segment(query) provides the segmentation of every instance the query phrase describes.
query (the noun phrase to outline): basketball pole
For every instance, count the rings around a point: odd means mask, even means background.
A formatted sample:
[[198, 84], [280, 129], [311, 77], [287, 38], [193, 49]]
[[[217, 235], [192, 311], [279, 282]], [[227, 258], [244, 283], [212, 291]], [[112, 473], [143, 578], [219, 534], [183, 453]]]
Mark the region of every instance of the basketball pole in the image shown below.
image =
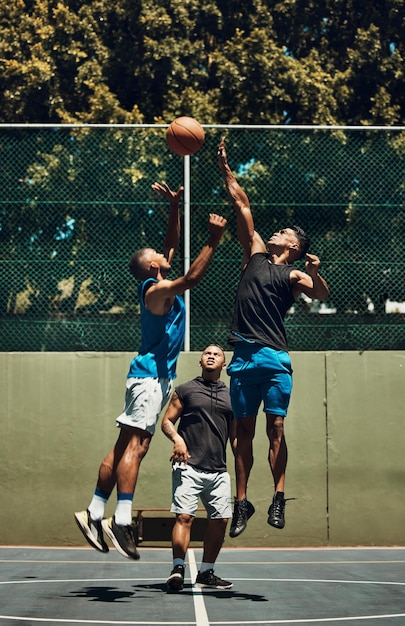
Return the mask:
[[[191, 233], [190, 224], [190, 155], [186, 155], [184, 158], [184, 274], [186, 274], [190, 266], [190, 237]], [[186, 313], [185, 330], [184, 351], [189, 353], [190, 349], [190, 290], [186, 290], [184, 294], [185, 309]]]

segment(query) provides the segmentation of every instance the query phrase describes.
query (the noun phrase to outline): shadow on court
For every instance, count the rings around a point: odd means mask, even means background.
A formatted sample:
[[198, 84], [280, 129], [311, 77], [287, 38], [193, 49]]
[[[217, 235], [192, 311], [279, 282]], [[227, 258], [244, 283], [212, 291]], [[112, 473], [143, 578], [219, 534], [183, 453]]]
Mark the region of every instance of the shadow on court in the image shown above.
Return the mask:
[[136, 562], [123, 558], [112, 550], [106, 555], [87, 548], [64, 548], [0, 547], [0, 626], [48, 624], [127, 625], [169, 624], [179, 626], [214, 626], [264, 624], [301, 624], [307, 626], [318, 626], [323, 623], [352, 624], [358, 622], [360, 626], [403, 626], [405, 622], [405, 548], [307, 549], [222, 549], [216, 570], [220, 576], [233, 581], [233, 588], [227, 591], [197, 589], [192, 585], [196, 564], [201, 560], [201, 549], [189, 550], [184, 590], [179, 593], [167, 593], [165, 581], [171, 569], [171, 550], [164, 548], [145, 548], [141, 550], [141, 560]]

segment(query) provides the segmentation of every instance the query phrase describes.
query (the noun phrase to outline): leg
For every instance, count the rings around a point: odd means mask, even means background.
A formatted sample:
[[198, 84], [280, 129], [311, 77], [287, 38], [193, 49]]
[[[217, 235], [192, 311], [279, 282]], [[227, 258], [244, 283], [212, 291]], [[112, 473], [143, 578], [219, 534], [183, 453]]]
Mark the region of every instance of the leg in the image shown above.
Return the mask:
[[148, 432], [134, 427], [121, 428], [116, 445], [103, 462], [99, 474], [102, 478], [101, 485], [105, 485], [115, 477], [117, 486], [117, 505], [114, 517], [102, 521], [102, 527], [121, 555], [134, 559], [141, 558], [136, 546], [137, 542], [134, 533], [134, 528], [132, 522], [132, 501], [138, 477], [140, 465], [149, 448], [151, 436]]
[[274, 483], [274, 492], [284, 492], [285, 478], [288, 454], [287, 453], [287, 447], [284, 432], [284, 419], [283, 417], [270, 414], [266, 414], [267, 422], [267, 436], [269, 440], [269, 454], [268, 459]]
[[228, 519], [209, 519], [208, 528], [204, 540], [203, 556], [202, 561], [205, 563], [215, 563], [216, 560], [223, 544]]
[[113, 471], [116, 475], [117, 489], [118, 493], [134, 493], [141, 463], [148, 451], [151, 439], [151, 435], [146, 431], [131, 427], [126, 428], [122, 428], [112, 455], [113, 463]]
[[[96, 492], [88, 509], [75, 513], [75, 521], [90, 545], [100, 551], [105, 552], [109, 550], [103, 536], [104, 529], [122, 555], [134, 558], [139, 558], [132, 526], [132, 499], [138, 476], [140, 463], [148, 450], [151, 436], [147, 432], [134, 428], [122, 428], [115, 445], [106, 456], [100, 465]], [[112, 528], [116, 520], [102, 520], [106, 503], [113, 489], [117, 483], [118, 500], [117, 507], [121, 508], [121, 519], [117, 520], [127, 529], [122, 531], [127, 535], [130, 544], [129, 553], [118, 544]], [[120, 499], [120, 494], [124, 494], [124, 498]]]
[[184, 561], [185, 557], [190, 541], [191, 527], [194, 520], [193, 516], [186, 514], [177, 514], [172, 533], [172, 545], [173, 559], [181, 559]]
[[222, 579], [214, 574], [214, 568], [216, 560], [222, 546], [227, 525], [228, 519], [210, 519], [208, 528], [204, 540], [204, 547], [202, 563], [201, 567], [196, 579], [196, 586], [223, 590], [231, 588], [233, 586], [232, 582]]
[[236, 420], [236, 435], [235, 458], [236, 492], [237, 499], [240, 500], [246, 498], [246, 494], [248, 481], [253, 464], [253, 439], [255, 434], [256, 416], [250, 416]]
[[166, 582], [168, 591], [177, 592], [183, 590], [185, 568], [184, 563], [185, 556], [190, 542], [191, 527], [194, 520], [194, 516], [187, 514], [177, 514], [175, 523], [173, 528], [172, 535], [173, 568]]
[[253, 464], [253, 440], [255, 432], [256, 420], [256, 415], [235, 420], [236, 424], [236, 434], [232, 434], [231, 444], [235, 459], [236, 495], [233, 514], [229, 536], [233, 538], [241, 534], [246, 528], [248, 519], [252, 516], [255, 511], [254, 507], [247, 499], [247, 487], [250, 474]]
[[268, 511], [268, 523], [275, 528], [282, 529], [285, 525], [284, 513], [285, 509], [284, 488], [288, 454], [284, 433], [284, 417], [267, 414], [267, 434], [269, 441], [269, 452], [268, 459], [274, 483], [274, 494], [273, 499]]
[[183, 589], [185, 570], [184, 560], [189, 546], [191, 530], [198, 504], [198, 500], [201, 492], [201, 485], [198, 476], [198, 472], [188, 465], [184, 466], [183, 464], [175, 463], [172, 468], [172, 512], [176, 512], [176, 520], [172, 532], [172, 542], [173, 568], [166, 582], [168, 591], [178, 592]]

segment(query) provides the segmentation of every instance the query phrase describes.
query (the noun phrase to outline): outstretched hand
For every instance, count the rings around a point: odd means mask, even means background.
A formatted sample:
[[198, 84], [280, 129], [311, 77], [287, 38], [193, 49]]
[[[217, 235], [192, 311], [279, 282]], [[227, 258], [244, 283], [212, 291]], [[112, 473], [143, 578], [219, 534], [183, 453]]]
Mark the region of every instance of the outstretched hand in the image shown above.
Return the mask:
[[184, 189], [181, 185], [175, 193], [165, 181], [161, 182], [163, 183], [155, 182], [152, 185], [152, 189], [160, 195], [170, 203], [170, 204], [179, 203], [182, 194]]
[[227, 165], [227, 156], [225, 146], [225, 137], [224, 135], [221, 139], [218, 149], [218, 157], [219, 167], [221, 168], [226, 165]]

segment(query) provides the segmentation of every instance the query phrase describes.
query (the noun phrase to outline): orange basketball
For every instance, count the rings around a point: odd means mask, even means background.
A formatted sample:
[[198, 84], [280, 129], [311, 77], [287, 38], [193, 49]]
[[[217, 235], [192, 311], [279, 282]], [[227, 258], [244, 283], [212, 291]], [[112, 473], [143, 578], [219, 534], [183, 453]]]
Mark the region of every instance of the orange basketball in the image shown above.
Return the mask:
[[199, 122], [194, 118], [186, 116], [175, 118], [168, 127], [166, 133], [166, 140], [169, 147], [173, 152], [181, 156], [191, 155], [196, 153], [202, 146], [204, 141], [205, 135], [204, 130]]

